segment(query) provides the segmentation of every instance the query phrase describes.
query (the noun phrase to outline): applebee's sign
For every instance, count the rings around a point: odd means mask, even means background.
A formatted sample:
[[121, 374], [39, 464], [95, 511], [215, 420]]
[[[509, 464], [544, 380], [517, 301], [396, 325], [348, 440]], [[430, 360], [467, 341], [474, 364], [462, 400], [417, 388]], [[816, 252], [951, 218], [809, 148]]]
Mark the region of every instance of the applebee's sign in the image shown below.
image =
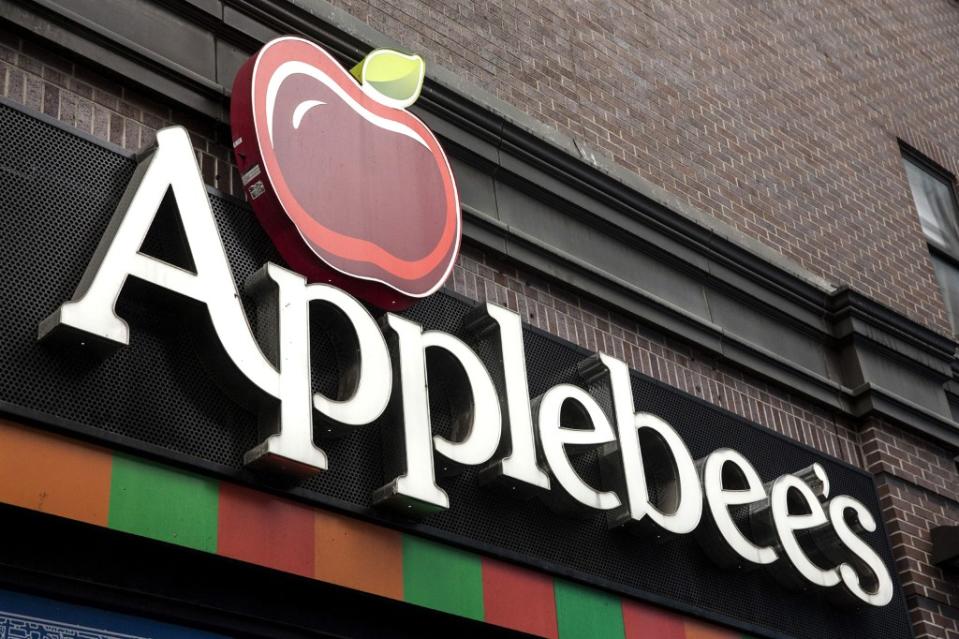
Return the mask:
[[[301, 479], [350, 460], [330, 460], [313, 440], [340, 435], [378, 420], [392, 401], [399, 444], [389, 467], [401, 469], [372, 495], [373, 504], [415, 517], [451, 507], [437, 478], [468, 466], [479, 467], [478, 481], [525, 498], [540, 498], [557, 512], [604, 513], [610, 527], [653, 538], [693, 534], [713, 561], [728, 567], [765, 567], [789, 587], [820, 588], [841, 601], [884, 607], [895, 589], [884, 562], [863, 538], [878, 527], [868, 508], [848, 495], [831, 495], [830, 480], [819, 463], [764, 483], [751, 463], [737, 451], [723, 447], [696, 461], [675, 429], [659, 416], [635, 410], [628, 367], [620, 360], [601, 353], [583, 360], [578, 371], [591, 388], [602, 384], [612, 400], [611, 415], [581, 386], [561, 383], [530, 399], [520, 315], [492, 304], [480, 305], [463, 330], [496, 340], [503, 378], [498, 385], [473, 348], [453, 334], [429, 329], [388, 311], [377, 320], [345, 287], [357, 283], [370, 300], [395, 308], [397, 296], [422, 297], [443, 283], [459, 243], [459, 216], [452, 177], [436, 140], [421, 123], [410, 120], [402, 99], [369, 101], [365, 92], [313, 44], [289, 37], [268, 44], [240, 73], [254, 117], [237, 139], [237, 152], [247, 167], [247, 190], [262, 223], [290, 260], [313, 274], [311, 278], [273, 263], [264, 264], [244, 285], [263, 315], [255, 335], [245, 314], [186, 131], [178, 126], [158, 131], [156, 147], [144, 154], [72, 298], [39, 324], [39, 338], [105, 351], [129, 344], [130, 328], [114, 309], [128, 278], [137, 278], [202, 311], [213, 334], [200, 355], [210, 359], [221, 383], [259, 414], [267, 436], [243, 457], [247, 466]], [[311, 391], [310, 313], [322, 314], [335, 340], [350, 345], [336, 392], [329, 396]], [[172, 192], [182, 227], [182, 244], [195, 269], [188, 271], [139, 251], [168, 192]], [[448, 399], [457, 408], [451, 438], [432, 433], [427, 352], [444, 354], [455, 383]], [[598, 448], [602, 484], [586, 482], [571, 463], [571, 452]], [[435, 265], [408, 278], [393, 266], [441, 255]], [[384, 167], [409, 173], [364, 185], [355, 175], [377, 175]], [[318, 151], [325, 148], [362, 165], [342, 167]], [[339, 189], [373, 190], [383, 185], [388, 196], [332, 193]], [[440, 172], [413, 189], [415, 196], [403, 190], [428, 169]], [[378, 207], [395, 205], [389, 214], [408, 216], [394, 227]], [[326, 116], [351, 119], [352, 124], [305, 123]], [[379, 135], [401, 136], [404, 141], [372, 142]], [[428, 239], [403, 242], [422, 231]], [[330, 102], [343, 99], [336, 116]]]

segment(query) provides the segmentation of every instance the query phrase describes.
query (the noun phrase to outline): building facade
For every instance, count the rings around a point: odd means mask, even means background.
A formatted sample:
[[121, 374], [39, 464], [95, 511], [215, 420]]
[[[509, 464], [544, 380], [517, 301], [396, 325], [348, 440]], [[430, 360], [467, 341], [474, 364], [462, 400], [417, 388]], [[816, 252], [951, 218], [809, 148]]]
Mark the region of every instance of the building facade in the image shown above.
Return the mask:
[[[323, 0], [1, 1], [2, 169], [10, 196], [2, 219], [7, 271], [0, 497], [15, 532], [3, 559], [9, 625], [60, 622], [140, 636], [185, 632], [257, 636], [368, 636], [529, 632], [546, 636], [733, 637], [913, 636], [917, 639], [959, 637], [959, 574], [949, 548], [959, 528], [959, 391], [952, 273], [959, 270], [955, 190], [959, 161], [959, 6], [956, 2], [652, 3], [327, 2]], [[584, 525], [541, 517], [495, 532], [467, 520], [492, 517], [473, 475], [460, 475], [449, 512], [416, 522], [380, 511], [332, 480], [290, 488], [241, 470], [230, 422], [251, 423], [249, 413], [222, 396], [183, 344], [136, 300], [121, 308], [148, 326], [139, 344], [134, 321], [130, 349], [152, 362], [99, 360], [62, 371], [63, 355], [36, 343], [36, 325], [72, 293], [139, 158], [165, 126], [186, 127], [236, 276], [272, 259], [244, 201], [247, 184], [234, 162], [229, 96], [237, 70], [265, 41], [292, 34], [319, 43], [348, 68], [377, 46], [418, 53], [427, 61], [426, 83], [414, 111], [439, 138], [452, 164], [463, 212], [463, 245], [440, 301], [419, 303], [406, 317], [464, 339], [460, 322], [476, 304], [491, 302], [521, 316], [533, 398], [558, 381], [589, 386], [574, 360], [602, 352], [636, 371], [636, 400], [674, 411], [692, 453], [728, 446], [788, 474], [820, 459], [838, 492], [848, 492], [873, 509], [897, 596], [880, 610], [837, 604], [810, 588], [788, 589], [761, 571], [731, 571], [730, 583], [714, 582], [696, 543], [672, 540], [642, 560], [643, 579], [614, 567], [628, 550], [585, 547]], [[329, 449], [331, 463], [367, 449], [349, 438]], [[684, 570], [679, 576], [648, 562], [658, 554]], [[163, 425], [172, 397], [192, 407], [169, 409], [183, 422]], [[579, 471], [589, 478], [596, 460], [586, 456]]]

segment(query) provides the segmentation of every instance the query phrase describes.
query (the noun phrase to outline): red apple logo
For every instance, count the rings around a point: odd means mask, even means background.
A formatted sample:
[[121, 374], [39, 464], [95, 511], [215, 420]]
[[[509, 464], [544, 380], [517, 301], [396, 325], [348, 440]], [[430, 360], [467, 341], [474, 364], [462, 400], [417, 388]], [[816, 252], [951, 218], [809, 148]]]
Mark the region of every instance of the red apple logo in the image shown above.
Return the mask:
[[[322, 48], [302, 38], [286, 37], [271, 41], [245, 63], [235, 77], [231, 107], [231, 120], [236, 158], [248, 199], [259, 221], [289, 265], [313, 282], [330, 282], [383, 309], [399, 310], [436, 291], [450, 274], [458, 252], [461, 232], [461, 216], [455, 183], [444, 151], [424, 123], [404, 109], [417, 97], [422, 83], [422, 61], [417, 57], [376, 50], [355, 71], [363, 78], [361, 85]], [[385, 68], [413, 71], [367, 83], [366, 68]], [[373, 64], [374, 56], [382, 55], [378, 66]]]

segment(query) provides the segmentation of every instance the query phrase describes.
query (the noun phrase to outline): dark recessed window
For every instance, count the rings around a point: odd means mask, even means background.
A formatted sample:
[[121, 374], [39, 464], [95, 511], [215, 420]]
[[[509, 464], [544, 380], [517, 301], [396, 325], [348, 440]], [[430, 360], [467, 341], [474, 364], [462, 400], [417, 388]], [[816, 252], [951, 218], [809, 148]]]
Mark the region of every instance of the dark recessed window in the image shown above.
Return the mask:
[[954, 332], [959, 332], [959, 208], [954, 187], [954, 176], [911, 149], [903, 148], [903, 162], [914, 200], [951, 321]]

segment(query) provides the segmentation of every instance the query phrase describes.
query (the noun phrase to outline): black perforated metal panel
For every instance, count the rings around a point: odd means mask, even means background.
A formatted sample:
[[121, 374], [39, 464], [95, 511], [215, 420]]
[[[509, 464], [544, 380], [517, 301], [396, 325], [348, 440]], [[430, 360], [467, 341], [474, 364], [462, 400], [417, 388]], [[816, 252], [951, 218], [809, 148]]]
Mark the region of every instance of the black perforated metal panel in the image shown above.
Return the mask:
[[[125, 290], [118, 311], [132, 326], [131, 345], [100, 361], [78, 359], [36, 343], [37, 323], [71, 295], [135, 166], [133, 160], [12, 108], [0, 104], [0, 269], [3, 293], [0, 314], [0, 405], [9, 413], [32, 414], [47, 422], [109, 437], [121, 443], [160, 452], [209, 470], [241, 477], [241, 455], [258, 441], [256, 420], [219, 389], [196, 354], [198, 340], [204, 338], [153, 296]], [[560, 518], [537, 501], [518, 502], [478, 487], [474, 470], [443, 482], [453, 507], [416, 525], [391, 520], [391, 524], [503, 556], [635, 596], [649, 598], [775, 636], [898, 639], [911, 636], [901, 592], [885, 609], [842, 609], [813, 594], [789, 592], [763, 573], [724, 572], [710, 563], [691, 537], [661, 545], [607, 530], [601, 514], [584, 520]], [[879, 514], [872, 478], [724, 411], [637, 374], [632, 379], [637, 408], [663, 416], [681, 433], [696, 458], [724, 445], [743, 451], [766, 480], [820, 461], [828, 469], [834, 492], [851, 494]], [[338, 441], [321, 443], [331, 459], [331, 470], [306, 482], [295, 494], [381, 520], [385, 516], [368, 510], [372, 491], [386, 482], [382, 460], [383, 435], [400, 427], [385, 418]], [[211, 194], [214, 211], [238, 284], [266, 261], [281, 262], [245, 204]], [[558, 382], [580, 383], [574, 371], [586, 352], [540, 332], [528, 329], [524, 337], [532, 397]], [[442, 292], [416, 305], [405, 315], [429, 328], [455, 332], [473, 304]], [[330, 393], [337, 377], [337, 348], [313, 319], [314, 388]], [[165, 214], [144, 250], [167, 258], [162, 229], [175, 223], [175, 215]], [[439, 433], [449, 428], [449, 411], [438, 391], [431, 406]], [[500, 366], [489, 343], [475, 346], [494, 375]], [[598, 478], [594, 454], [576, 460], [585, 478]], [[868, 537], [893, 570], [888, 547], [881, 531]]]

